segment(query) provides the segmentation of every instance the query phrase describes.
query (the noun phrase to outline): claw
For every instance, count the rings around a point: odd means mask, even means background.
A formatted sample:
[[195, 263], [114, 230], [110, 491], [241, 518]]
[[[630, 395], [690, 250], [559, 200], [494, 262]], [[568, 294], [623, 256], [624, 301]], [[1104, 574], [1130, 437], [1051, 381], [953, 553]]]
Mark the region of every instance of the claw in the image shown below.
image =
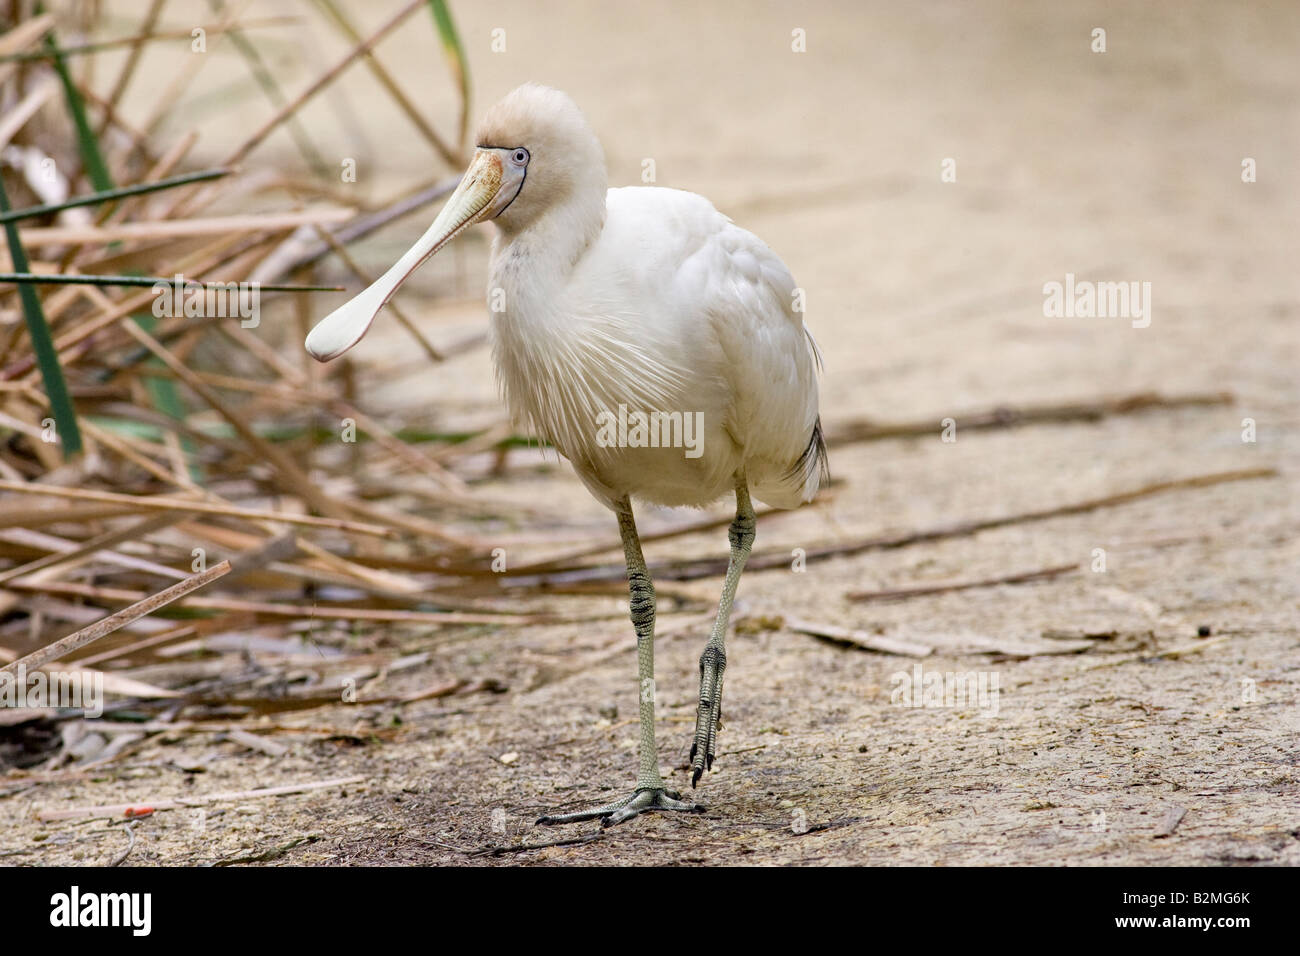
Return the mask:
[[689, 762], [693, 765], [692, 786], [697, 786], [699, 780], [707, 770], [711, 770], [715, 757], [716, 738], [721, 725], [721, 710], [723, 681], [726, 665], [725, 651], [719, 646], [709, 644], [700, 658], [700, 696], [695, 737], [691, 747]]
[[609, 804], [589, 810], [557, 815], [546, 815], [538, 819], [537, 825], [552, 825], [570, 823], [600, 818], [602, 828], [618, 824], [634, 817], [643, 812], [671, 810], [690, 812], [705, 812], [705, 805], [681, 801], [679, 793], [660, 787], [648, 787], [638, 789], [628, 796]]

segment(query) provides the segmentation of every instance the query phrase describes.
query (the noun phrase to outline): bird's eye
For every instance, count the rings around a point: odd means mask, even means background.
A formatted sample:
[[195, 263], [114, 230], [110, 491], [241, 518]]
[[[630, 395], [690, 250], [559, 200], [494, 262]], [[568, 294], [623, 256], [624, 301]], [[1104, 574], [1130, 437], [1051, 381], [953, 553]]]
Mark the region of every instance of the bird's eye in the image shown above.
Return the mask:
[[528, 151], [523, 148], [518, 148], [511, 154], [511, 159], [514, 164], [521, 167], [528, 163], [530, 156]]

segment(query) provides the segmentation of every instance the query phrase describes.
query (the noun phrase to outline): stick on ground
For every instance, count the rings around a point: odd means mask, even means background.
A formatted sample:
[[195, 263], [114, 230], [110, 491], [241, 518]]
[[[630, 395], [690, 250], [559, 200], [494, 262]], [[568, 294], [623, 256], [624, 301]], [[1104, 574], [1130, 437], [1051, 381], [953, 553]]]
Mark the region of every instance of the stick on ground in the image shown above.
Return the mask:
[[827, 624], [819, 624], [801, 620], [786, 618], [783, 625], [791, 630], [829, 640], [836, 643], [859, 647], [886, 653], [917, 657], [929, 656], [935, 650], [932, 646], [899, 638], [873, 634], [864, 631], [849, 629]]
[[44, 664], [58, 659], [133, 622], [229, 573], [232, 567], [229, 561], [224, 562], [127, 607], [116, 613], [0, 668], [0, 672], [16, 673], [19, 667], [32, 670]]
[[1001, 584], [1023, 583], [1055, 577], [1080, 569], [1078, 562], [1055, 566], [990, 578], [975, 580], [938, 583], [893, 589], [851, 592], [846, 595], [847, 599], [854, 601], [892, 600], [993, 586]]
[[257, 799], [344, 786], [362, 781], [364, 777], [358, 775], [322, 781], [250, 790], [235, 791], [173, 799], [168, 798], [146, 799], [130, 803], [85, 806], [58, 810], [38, 810], [35, 815], [38, 820], [49, 821], [105, 816], [142, 815], [155, 811], [195, 807], [217, 802]]

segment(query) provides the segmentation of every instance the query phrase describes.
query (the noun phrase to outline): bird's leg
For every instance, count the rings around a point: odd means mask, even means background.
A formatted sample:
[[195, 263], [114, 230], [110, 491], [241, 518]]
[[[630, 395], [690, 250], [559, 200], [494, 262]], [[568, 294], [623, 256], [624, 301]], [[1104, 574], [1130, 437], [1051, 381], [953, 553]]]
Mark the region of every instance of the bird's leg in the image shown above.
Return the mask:
[[640, 719], [639, 771], [636, 789], [630, 795], [608, 804], [588, 810], [565, 814], [544, 816], [538, 820], [538, 824], [560, 824], [601, 818], [603, 827], [616, 824], [649, 810], [671, 810], [702, 811], [705, 807], [680, 800], [680, 793], [665, 789], [659, 769], [654, 727], [655, 709], [654, 654], [655, 591], [642, 553], [629, 500], [625, 498], [618, 504], [618, 520], [623, 542], [630, 590], [630, 616], [637, 636], [639, 713]]
[[737, 477], [736, 492], [737, 508], [736, 517], [729, 528], [730, 558], [713, 630], [700, 660], [700, 692], [696, 731], [690, 754], [692, 766], [692, 787], [696, 785], [706, 769], [710, 769], [714, 759], [717, 733], [720, 726], [723, 681], [726, 664], [725, 641], [729, 618], [739, 579], [747, 561], [755, 534], [756, 522], [744, 474]]

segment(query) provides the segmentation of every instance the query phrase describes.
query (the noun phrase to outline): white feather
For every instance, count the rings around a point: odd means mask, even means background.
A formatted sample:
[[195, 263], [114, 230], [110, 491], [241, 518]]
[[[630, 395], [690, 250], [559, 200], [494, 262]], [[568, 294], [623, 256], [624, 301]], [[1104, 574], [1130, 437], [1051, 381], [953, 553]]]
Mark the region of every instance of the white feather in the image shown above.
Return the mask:
[[[815, 349], [794, 306], [796, 285], [787, 267], [759, 238], [733, 224], [700, 195], [663, 188], [608, 189], [603, 222], [595, 238], [578, 249], [551, 231], [546, 220], [533, 222], [526, 237], [503, 233], [495, 247], [489, 296], [504, 297], [505, 310], [493, 315], [494, 349], [502, 391], [515, 418], [568, 456], [588, 487], [607, 504], [624, 494], [667, 505], [702, 505], [732, 490], [734, 474], [743, 469], [757, 498], [776, 507], [791, 507], [815, 495], [821, 474], [817, 456], [804, 456], [818, 419]], [[703, 455], [689, 459], [680, 448], [600, 447], [597, 416], [622, 404], [631, 410], [703, 413]]]

